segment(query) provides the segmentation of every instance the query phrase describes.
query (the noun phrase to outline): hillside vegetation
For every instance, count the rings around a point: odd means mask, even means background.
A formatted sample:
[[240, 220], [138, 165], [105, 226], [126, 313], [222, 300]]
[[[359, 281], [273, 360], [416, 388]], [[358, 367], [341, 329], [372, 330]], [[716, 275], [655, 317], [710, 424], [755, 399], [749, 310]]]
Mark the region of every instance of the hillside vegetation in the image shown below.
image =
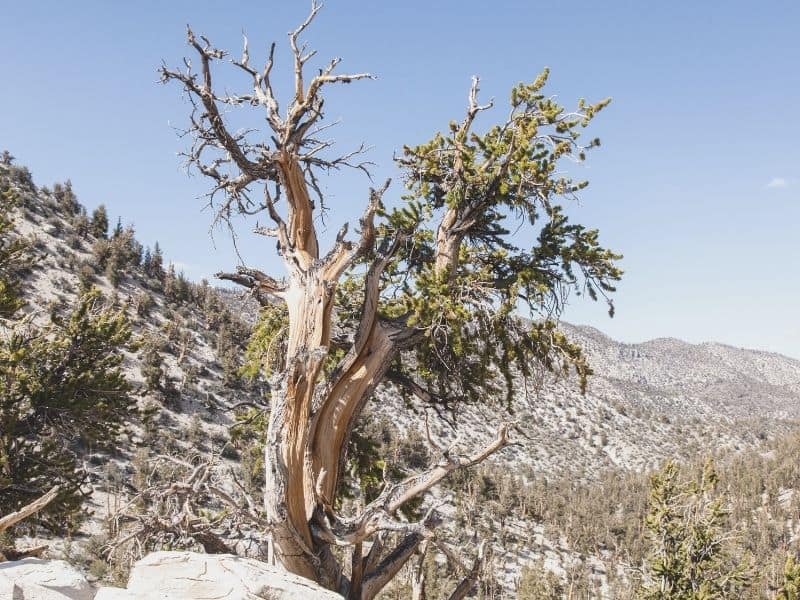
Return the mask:
[[[28, 171], [5, 156], [0, 166], [0, 190], [4, 195], [2, 327], [4, 383], [0, 421], [0, 515], [14, 510], [58, 481], [63, 484], [61, 503], [7, 532], [4, 547], [49, 543], [51, 556], [65, 555], [105, 581], [124, 581], [127, 565], [151, 544], [216, 551], [221, 548], [258, 556], [263, 552], [250, 526], [227, 521], [223, 505], [201, 494], [194, 501], [209, 530], [165, 529], [140, 548], [116, 545], [153, 511], [171, 514], [149, 490], [182, 478], [211, 456], [214, 481], [258, 502], [263, 480], [263, 450], [267, 385], [257, 335], [247, 351], [251, 333], [275, 326], [252, 299], [205, 282], [193, 283], [174, 269], [160, 247], [144, 248], [124, 220], [111, 227], [105, 209], [87, 213], [67, 183], [39, 188]], [[435, 504], [446, 521], [447, 543], [475, 551], [473, 535], [490, 540], [491, 560], [480, 574], [480, 598], [633, 598], [650, 582], [657, 537], [647, 528], [653, 504], [651, 476], [667, 458], [678, 461], [676, 481], [700, 481], [709, 455], [715, 458], [715, 481], [697, 493], [706, 503], [718, 498], [720, 513], [711, 521], [725, 539], [727, 561], [745, 565], [750, 586], [735, 593], [744, 598], [772, 598], [782, 589], [787, 557], [798, 551], [800, 363], [785, 357], [711, 343], [696, 345], [670, 339], [623, 345], [590, 328], [561, 324], [572, 340], [582, 346], [593, 371], [585, 395], [577, 378], [541, 375], [541, 385], [526, 388], [520, 377], [508, 410], [516, 421], [520, 440], [485, 464], [450, 477], [445, 488], [407, 509], [419, 515]], [[500, 421], [495, 412], [474, 404], [437, 415], [385, 384], [353, 436], [345, 486], [373, 498], [385, 483], [430, 465], [440, 448], [460, 443], [490, 440]], [[471, 567], [448, 560], [443, 551], [430, 551], [382, 593], [387, 598], [409, 598], [415, 578], [425, 572], [430, 599], [440, 597]], [[67, 355], [74, 362], [55, 367]], [[502, 406], [505, 397], [488, 400]]]

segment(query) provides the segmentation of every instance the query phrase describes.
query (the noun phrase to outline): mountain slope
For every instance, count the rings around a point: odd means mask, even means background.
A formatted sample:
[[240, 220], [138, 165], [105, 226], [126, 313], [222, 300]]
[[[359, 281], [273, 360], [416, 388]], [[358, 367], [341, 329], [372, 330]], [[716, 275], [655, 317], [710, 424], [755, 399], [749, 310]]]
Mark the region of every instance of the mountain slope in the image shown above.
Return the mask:
[[[530, 482], [564, 475], [581, 482], [601, 481], [609, 472], [652, 469], [669, 456], [691, 461], [708, 451], [757, 449], [797, 427], [800, 420], [800, 361], [774, 354], [735, 348], [716, 343], [692, 344], [673, 339], [658, 339], [639, 344], [618, 343], [596, 329], [565, 324], [562, 329], [583, 347], [595, 372], [584, 395], [575, 380], [546, 378], [541, 386], [519, 380], [511, 412], [501, 407], [501, 399], [487, 399], [484, 405], [460, 408], [455, 428], [430, 412], [430, 430], [438, 446], [459, 443], [466, 451], [492, 438], [503, 420], [516, 421], [518, 443], [501, 452], [490, 467]], [[39, 262], [26, 281], [27, 310], [36, 320], [57, 304], [69, 305], [86, 284], [98, 285], [110, 302], [126, 308], [142, 347], [127, 354], [125, 369], [138, 392], [139, 413], [132, 416], [116, 452], [86, 450], [85, 462], [94, 474], [94, 492], [90, 501], [94, 516], [83, 529], [87, 535], [103, 531], [103, 517], [129, 495], [143, 455], [165, 453], [180, 455], [222, 453], [224, 467], [238, 468], [247, 484], [257, 489], [258, 460], [244, 443], [230, 443], [237, 406], [260, 407], [265, 391], [263, 383], [245, 381], [238, 374], [243, 349], [259, 308], [242, 294], [188, 282], [168, 268], [148, 273], [142, 253], [112, 271], [107, 244], [122, 244], [119, 230], [108, 240], [85, 229], [86, 215], [65, 184], [51, 189], [36, 187], [26, 169], [2, 163], [0, 177], [8, 178], [23, 200], [16, 222], [18, 235], [35, 237]], [[500, 578], [507, 590], [513, 587], [524, 563], [545, 557], [547, 568], [564, 575], [580, 555], [538, 518], [530, 517], [499, 522], [517, 542], [513, 544], [502, 536], [495, 539], [497, 555], [508, 558]], [[383, 387], [372, 404], [369, 418], [387, 421], [406, 444], [430, 459], [420, 407], [408, 407], [390, 387]], [[456, 523], [468, 513], [453, 491], [465, 482], [457, 479], [437, 495], [451, 501], [441, 510]], [[602, 551], [587, 558], [599, 572], [604, 572]], [[130, 229], [129, 247], [138, 250]]]
[[[537, 472], [551, 473], [569, 471], [586, 475], [610, 466], [638, 469], [653, 468], [666, 457], [691, 458], [706, 450], [749, 448], [795, 427], [800, 419], [800, 361], [770, 353], [740, 349], [713, 343], [694, 345], [679, 340], [661, 339], [638, 344], [618, 343], [596, 329], [562, 324], [567, 334], [582, 346], [595, 373], [590, 379], [586, 394], [581, 394], [576, 380], [549, 380], [539, 389], [526, 391], [520, 381], [513, 413], [528, 441], [525, 447], [506, 451], [506, 460], [533, 466]], [[500, 421], [493, 410], [473, 407], [464, 411], [460, 421], [471, 438], [479, 430], [487, 438]], [[443, 426], [436, 431], [450, 440], [457, 435]]]
[[[513, 452], [514, 458], [546, 471], [582, 466], [588, 470], [611, 464], [632, 468], [652, 466], [663, 457], [695, 453], [698, 447], [743, 447], [790, 428], [800, 416], [800, 362], [777, 354], [741, 349], [715, 343], [691, 344], [675, 339], [658, 339], [638, 344], [618, 343], [596, 329], [565, 324], [561, 328], [583, 348], [595, 373], [584, 396], [580, 394], [576, 381], [548, 379], [539, 389], [533, 382], [519, 382], [512, 414], [532, 443]], [[139, 334], [160, 337], [166, 382], [177, 389], [175, 415], [195, 403], [218, 404], [217, 417], [221, 425], [232, 423], [224, 411], [236, 402], [259, 397], [261, 390], [226, 384], [216, 341], [217, 332], [209, 321], [209, 313], [195, 300], [174, 301], [166, 296], [163, 283], [143, 274], [138, 266], [128, 267], [115, 288], [97, 265], [97, 237], [75, 235], [72, 215], [64, 215], [63, 200], [46, 188], [36, 188], [24, 168], [14, 167], [24, 204], [16, 226], [21, 235], [35, 236], [41, 260], [28, 281], [30, 310], [44, 312], [52, 302], [71, 302], [81, 285], [81, 270], [92, 265], [93, 283], [118, 302], [128, 304]], [[223, 319], [236, 322], [235, 330], [243, 336], [257, 317], [257, 306], [250, 300], [242, 302], [242, 295], [204, 285], [198, 286], [216, 298], [212, 311], [228, 313]], [[476, 433], [489, 435], [501, 420], [509, 418], [488, 399], [485, 407], [468, 407], [460, 413], [457, 427], [471, 437]], [[411, 428], [418, 420], [396, 398], [391, 389], [383, 389], [378, 411]], [[139, 357], [129, 356], [128, 373], [135, 384], [145, 387]], [[136, 305], [145, 293], [153, 299], [146, 318], [136, 312]], [[458, 435], [441, 420], [435, 430], [450, 440]], [[161, 400], [143, 391], [142, 404]], [[185, 386], [187, 371], [197, 379], [196, 385]], [[236, 339], [240, 349], [246, 340]]]

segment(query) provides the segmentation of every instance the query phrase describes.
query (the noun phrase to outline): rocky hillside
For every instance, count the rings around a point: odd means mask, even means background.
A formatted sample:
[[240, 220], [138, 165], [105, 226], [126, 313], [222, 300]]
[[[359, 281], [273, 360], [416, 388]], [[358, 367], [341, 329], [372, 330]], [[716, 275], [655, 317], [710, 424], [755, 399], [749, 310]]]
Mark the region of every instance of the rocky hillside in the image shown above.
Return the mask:
[[[563, 329], [584, 348], [594, 372], [584, 396], [574, 380], [548, 380], [542, 385], [520, 381], [512, 415], [501, 414], [501, 419], [515, 418], [531, 442], [517, 449], [513, 457], [546, 472], [578, 468], [589, 470], [613, 465], [637, 469], [652, 467], [666, 456], [695, 456], [699, 448], [751, 446], [791, 427], [800, 416], [800, 361], [780, 355], [711, 343], [693, 344], [669, 338], [634, 344], [618, 343], [594, 328], [562, 324]], [[97, 257], [98, 238], [90, 234], [76, 235], [73, 215], [63, 214], [64, 186], [36, 188], [24, 168], [14, 168], [24, 203], [16, 226], [21, 235], [35, 238], [40, 260], [28, 280], [27, 298], [30, 312], [45, 311], [53, 302], [70, 303], [87, 275], [107, 296], [128, 305], [139, 335], [161, 338], [164, 384], [175, 396], [165, 405], [159, 393], [147, 393], [140, 356], [130, 355], [127, 367], [129, 376], [141, 391], [142, 405], [156, 402], [183, 426], [186, 414], [215, 410], [219, 426], [230, 423], [224, 413], [234, 404], [258, 396], [263, 391], [226, 383], [225, 356], [220, 356], [215, 310], [241, 339], [257, 319], [257, 304], [241, 293], [213, 287], [214, 283], [191, 284], [212, 297], [203, 307], [195, 300], [173, 299], [164, 283], [146, 275], [139, 266], [121, 268], [121, 279], [112, 285]], [[449, 439], [463, 431], [468, 436], [494, 430], [493, 410], [470, 407], [459, 413], [456, 431], [440, 421], [438, 432]], [[410, 427], [417, 418], [394, 401], [391, 389], [382, 391], [386, 402], [379, 411]], [[139, 305], [147, 295], [152, 303], [143, 316]], [[183, 286], [189, 285], [181, 274], [171, 273]], [[163, 259], [165, 273], [169, 271], [169, 255]], [[215, 429], [216, 437], [224, 438], [224, 429]], [[246, 340], [233, 340], [241, 350]]]
[[[138, 413], [132, 416], [115, 453], [86, 451], [85, 460], [94, 475], [94, 492], [90, 501], [94, 516], [84, 527], [85, 536], [99, 533], [103, 516], [122, 503], [140, 460], [149, 453], [189, 454], [196, 452], [221, 454], [226, 465], [240, 469], [246, 481], [258, 461], [231, 438], [238, 407], [261, 407], [264, 385], [239, 374], [246, 341], [257, 314], [257, 306], [237, 293], [217, 289], [209, 282], [192, 283], [169, 267], [169, 254], [139, 246], [132, 229], [122, 225], [108, 234], [92, 229], [92, 221], [66, 184], [38, 188], [25, 168], [3, 163], [0, 172], [22, 199], [16, 221], [17, 234], [33, 239], [38, 262], [25, 281], [26, 311], [36, 320], [57, 306], [70, 304], [87, 285], [97, 285], [109, 301], [127, 309], [139, 345], [126, 353], [125, 371], [137, 393]], [[622, 344], [591, 328], [563, 324], [565, 331], [584, 348], [595, 372], [584, 395], [575, 381], [546, 379], [542, 385], [520, 381], [510, 415], [490, 405], [462, 408], [454, 426], [430, 413], [432, 436], [442, 443], [460, 442], [467, 448], [492, 437], [502, 420], [515, 419], [520, 442], [496, 456], [495, 463], [526, 481], [565, 476], [594, 483], [611, 469], [641, 471], [654, 468], [666, 457], [692, 460], [708, 451], [756, 449], [794, 429], [800, 420], [800, 362], [783, 356], [709, 343], [696, 345], [669, 338], [637, 344]], [[505, 523], [516, 541], [495, 537], [496, 555], [509, 557], [499, 578], [505, 589], [513, 588], [525, 563], [546, 558], [546, 568], [563, 576], [576, 557], [588, 558], [546, 527], [539, 514]], [[406, 406], [386, 387], [371, 412], [372, 419], [388, 421], [409, 444], [425, 445], [418, 409]], [[452, 501], [444, 510], [455, 520], [466, 513], [451, 490], [439, 493]], [[602, 552], [590, 558], [603, 573]], [[66, 552], [64, 542], [53, 548]]]
[[[562, 328], [584, 348], [595, 374], [591, 377], [586, 394], [581, 394], [576, 381], [550, 380], [537, 389], [520, 381], [513, 415], [528, 440], [525, 445], [507, 450], [506, 460], [533, 466], [538, 473], [576, 472], [587, 476], [610, 466], [641, 470], [655, 467], [666, 457], [690, 459], [708, 450], [753, 448], [768, 438], [781, 435], [796, 426], [800, 417], [800, 361], [776, 354], [736, 348], [716, 343], [692, 344], [674, 339], [658, 339], [639, 344], [627, 344], [615, 341], [594, 328], [563, 324]], [[499, 420], [493, 411], [473, 408], [461, 415], [460, 424], [470, 437], [477, 431], [490, 432]], [[456, 434], [442, 426], [438, 433], [451, 439]]]

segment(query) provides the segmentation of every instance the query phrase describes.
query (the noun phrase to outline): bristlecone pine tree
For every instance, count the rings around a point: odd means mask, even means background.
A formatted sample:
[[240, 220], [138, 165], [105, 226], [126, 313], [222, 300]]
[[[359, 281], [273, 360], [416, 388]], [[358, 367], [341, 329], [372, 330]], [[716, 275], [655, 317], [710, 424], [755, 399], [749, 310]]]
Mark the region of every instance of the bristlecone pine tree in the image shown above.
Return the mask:
[[716, 493], [717, 477], [713, 464], [709, 459], [699, 481], [681, 481], [679, 468], [675, 462], [667, 462], [661, 470], [651, 477], [650, 508], [646, 523], [652, 542], [647, 564], [646, 581], [638, 595], [644, 600], [719, 600], [744, 597], [744, 593], [752, 583], [753, 577], [747, 557], [737, 556], [733, 542], [734, 535], [728, 528], [728, 514], [721, 497]]
[[[510, 425], [501, 426], [493, 442], [465, 454], [447, 450], [430, 469], [387, 486], [357, 514], [340, 514], [337, 500], [349, 440], [355, 424], [379, 384], [388, 383], [440, 411], [468, 402], [485, 402], [502, 390], [511, 398], [513, 371], [525, 377], [544, 370], [564, 372], [574, 369], [583, 383], [590, 371], [579, 349], [560, 333], [555, 322], [569, 290], [607, 299], [621, 273], [615, 262], [621, 257], [599, 245], [597, 231], [569, 221], [561, 206], [587, 184], [564, 175], [564, 161], [580, 162], [599, 141], [579, 143], [579, 133], [610, 100], [591, 104], [582, 100], [569, 112], [543, 92], [548, 72], [512, 88], [508, 118], [480, 134], [473, 126], [477, 117], [493, 105], [478, 103], [478, 78], [473, 79], [465, 117], [423, 144], [404, 148], [397, 162], [404, 173], [406, 192], [398, 207], [390, 209], [383, 201], [390, 182], [370, 191], [354, 237], [345, 224], [327, 253], [318, 246], [317, 217], [326, 206], [318, 175], [345, 167], [366, 168], [355, 153], [331, 156], [331, 143], [318, 137], [323, 116], [323, 92], [329, 85], [371, 78], [370, 74], [336, 74], [340, 59], [334, 59], [310, 78], [305, 75], [312, 54], [298, 39], [321, 8], [314, 2], [307, 20], [289, 34], [294, 76], [293, 94], [282, 112], [273, 91], [274, 43], [263, 69], [251, 64], [246, 37], [241, 57], [229, 61], [249, 82], [249, 90], [238, 95], [214, 89], [213, 71], [228, 55], [188, 29], [188, 42], [199, 59], [178, 70], [161, 67], [162, 82], [177, 82], [194, 104], [189, 131], [194, 141], [184, 158], [213, 182], [209, 196], [221, 222], [235, 215], [264, 213], [272, 225], [256, 228], [256, 233], [275, 238], [287, 275], [280, 279], [250, 267], [217, 276], [248, 287], [267, 309], [284, 313], [286, 326], [274, 328], [281, 359], [270, 366], [272, 391], [265, 456], [266, 473], [265, 508], [276, 559], [289, 570], [353, 598], [373, 598], [432, 535], [437, 519], [431, 514], [410, 523], [401, 510], [454, 471], [482, 461], [508, 444]], [[268, 129], [261, 137], [229, 128], [225, 110], [242, 106], [262, 110]], [[516, 316], [519, 307], [531, 310], [533, 323]], [[458, 597], [469, 593], [469, 586], [459, 586]], [[346, 561], [335, 547], [348, 549]]]
[[15, 234], [13, 224], [18, 198], [8, 180], [4, 169], [0, 169], [0, 517], [38, 499], [55, 485], [59, 485], [58, 495], [36, 516], [37, 523], [55, 531], [61, 531], [73, 525], [80, 516], [88, 484], [88, 473], [80, 467], [77, 449], [78, 444], [102, 446], [112, 443], [121, 423], [132, 411], [130, 387], [121, 370], [124, 349], [130, 341], [131, 331], [123, 311], [106, 306], [96, 288], [84, 293], [69, 310], [54, 311], [47, 323], [37, 324], [20, 310], [25, 304], [21, 291], [24, 271], [33, 263], [32, 242]]
[[800, 565], [792, 554], [787, 557], [784, 569], [784, 581], [783, 585], [778, 592], [776, 596], [776, 600], [796, 600], [800, 599]]

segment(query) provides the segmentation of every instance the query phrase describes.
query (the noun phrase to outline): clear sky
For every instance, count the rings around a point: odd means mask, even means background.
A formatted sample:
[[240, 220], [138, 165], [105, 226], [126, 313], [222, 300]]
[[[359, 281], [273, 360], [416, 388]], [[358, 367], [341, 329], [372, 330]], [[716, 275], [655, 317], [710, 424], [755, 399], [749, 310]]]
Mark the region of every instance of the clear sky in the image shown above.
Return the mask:
[[[343, 70], [375, 72], [379, 79], [344, 87], [329, 95], [327, 116], [343, 120], [333, 134], [345, 149], [363, 141], [371, 145], [376, 179], [394, 174], [391, 156], [404, 145], [423, 141], [463, 113], [470, 75], [482, 76], [482, 95], [504, 103], [512, 83], [534, 77], [545, 64], [553, 69], [549, 91], [569, 105], [583, 95], [592, 101], [611, 95], [613, 104], [596, 119], [593, 131], [604, 141], [578, 173], [591, 181], [573, 218], [600, 229], [604, 244], [624, 253], [625, 278], [616, 297], [617, 317], [609, 320], [602, 305], [576, 300], [564, 316], [569, 321], [594, 325], [617, 339], [633, 342], [666, 335], [695, 342], [711, 340], [774, 351], [800, 358], [800, 248], [800, 120], [796, 114], [800, 103], [800, 2], [654, 2], [426, 1], [380, 2], [329, 0], [306, 37], [322, 59], [343, 56]], [[0, 148], [8, 148], [42, 185], [70, 179], [81, 201], [90, 208], [104, 202], [112, 215], [134, 223], [144, 244], [161, 243], [169, 257], [195, 279], [232, 266], [237, 260], [224, 231], [209, 238], [210, 213], [201, 211], [206, 182], [182, 172], [176, 153], [185, 147], [172, 128], [185, 125], [189, 108], [176, 87], [158, 86], [156, 70], [162, 59], [175, 66], [185, 54], [185, 24], [209, 36], [216, 45], [239, 53], [243, 28], [251, 41], [251, 60], [262, 59], [269, 40], [279, 42], [277, 70], [289, 73], [285, 34], [305, 17], [309, 3], [267, 0], [247, 2], [168, 1], [154, 2], [0, 0]], [[328, 235], [335, 233], [341, 218], [353, 219], [364, 202], [369, 181], [352, 173], [327, 182], [332, 212]], [[270, 240], [252, 238], [242, 229], [241, 251], [250, 265], [276, 270]]]

